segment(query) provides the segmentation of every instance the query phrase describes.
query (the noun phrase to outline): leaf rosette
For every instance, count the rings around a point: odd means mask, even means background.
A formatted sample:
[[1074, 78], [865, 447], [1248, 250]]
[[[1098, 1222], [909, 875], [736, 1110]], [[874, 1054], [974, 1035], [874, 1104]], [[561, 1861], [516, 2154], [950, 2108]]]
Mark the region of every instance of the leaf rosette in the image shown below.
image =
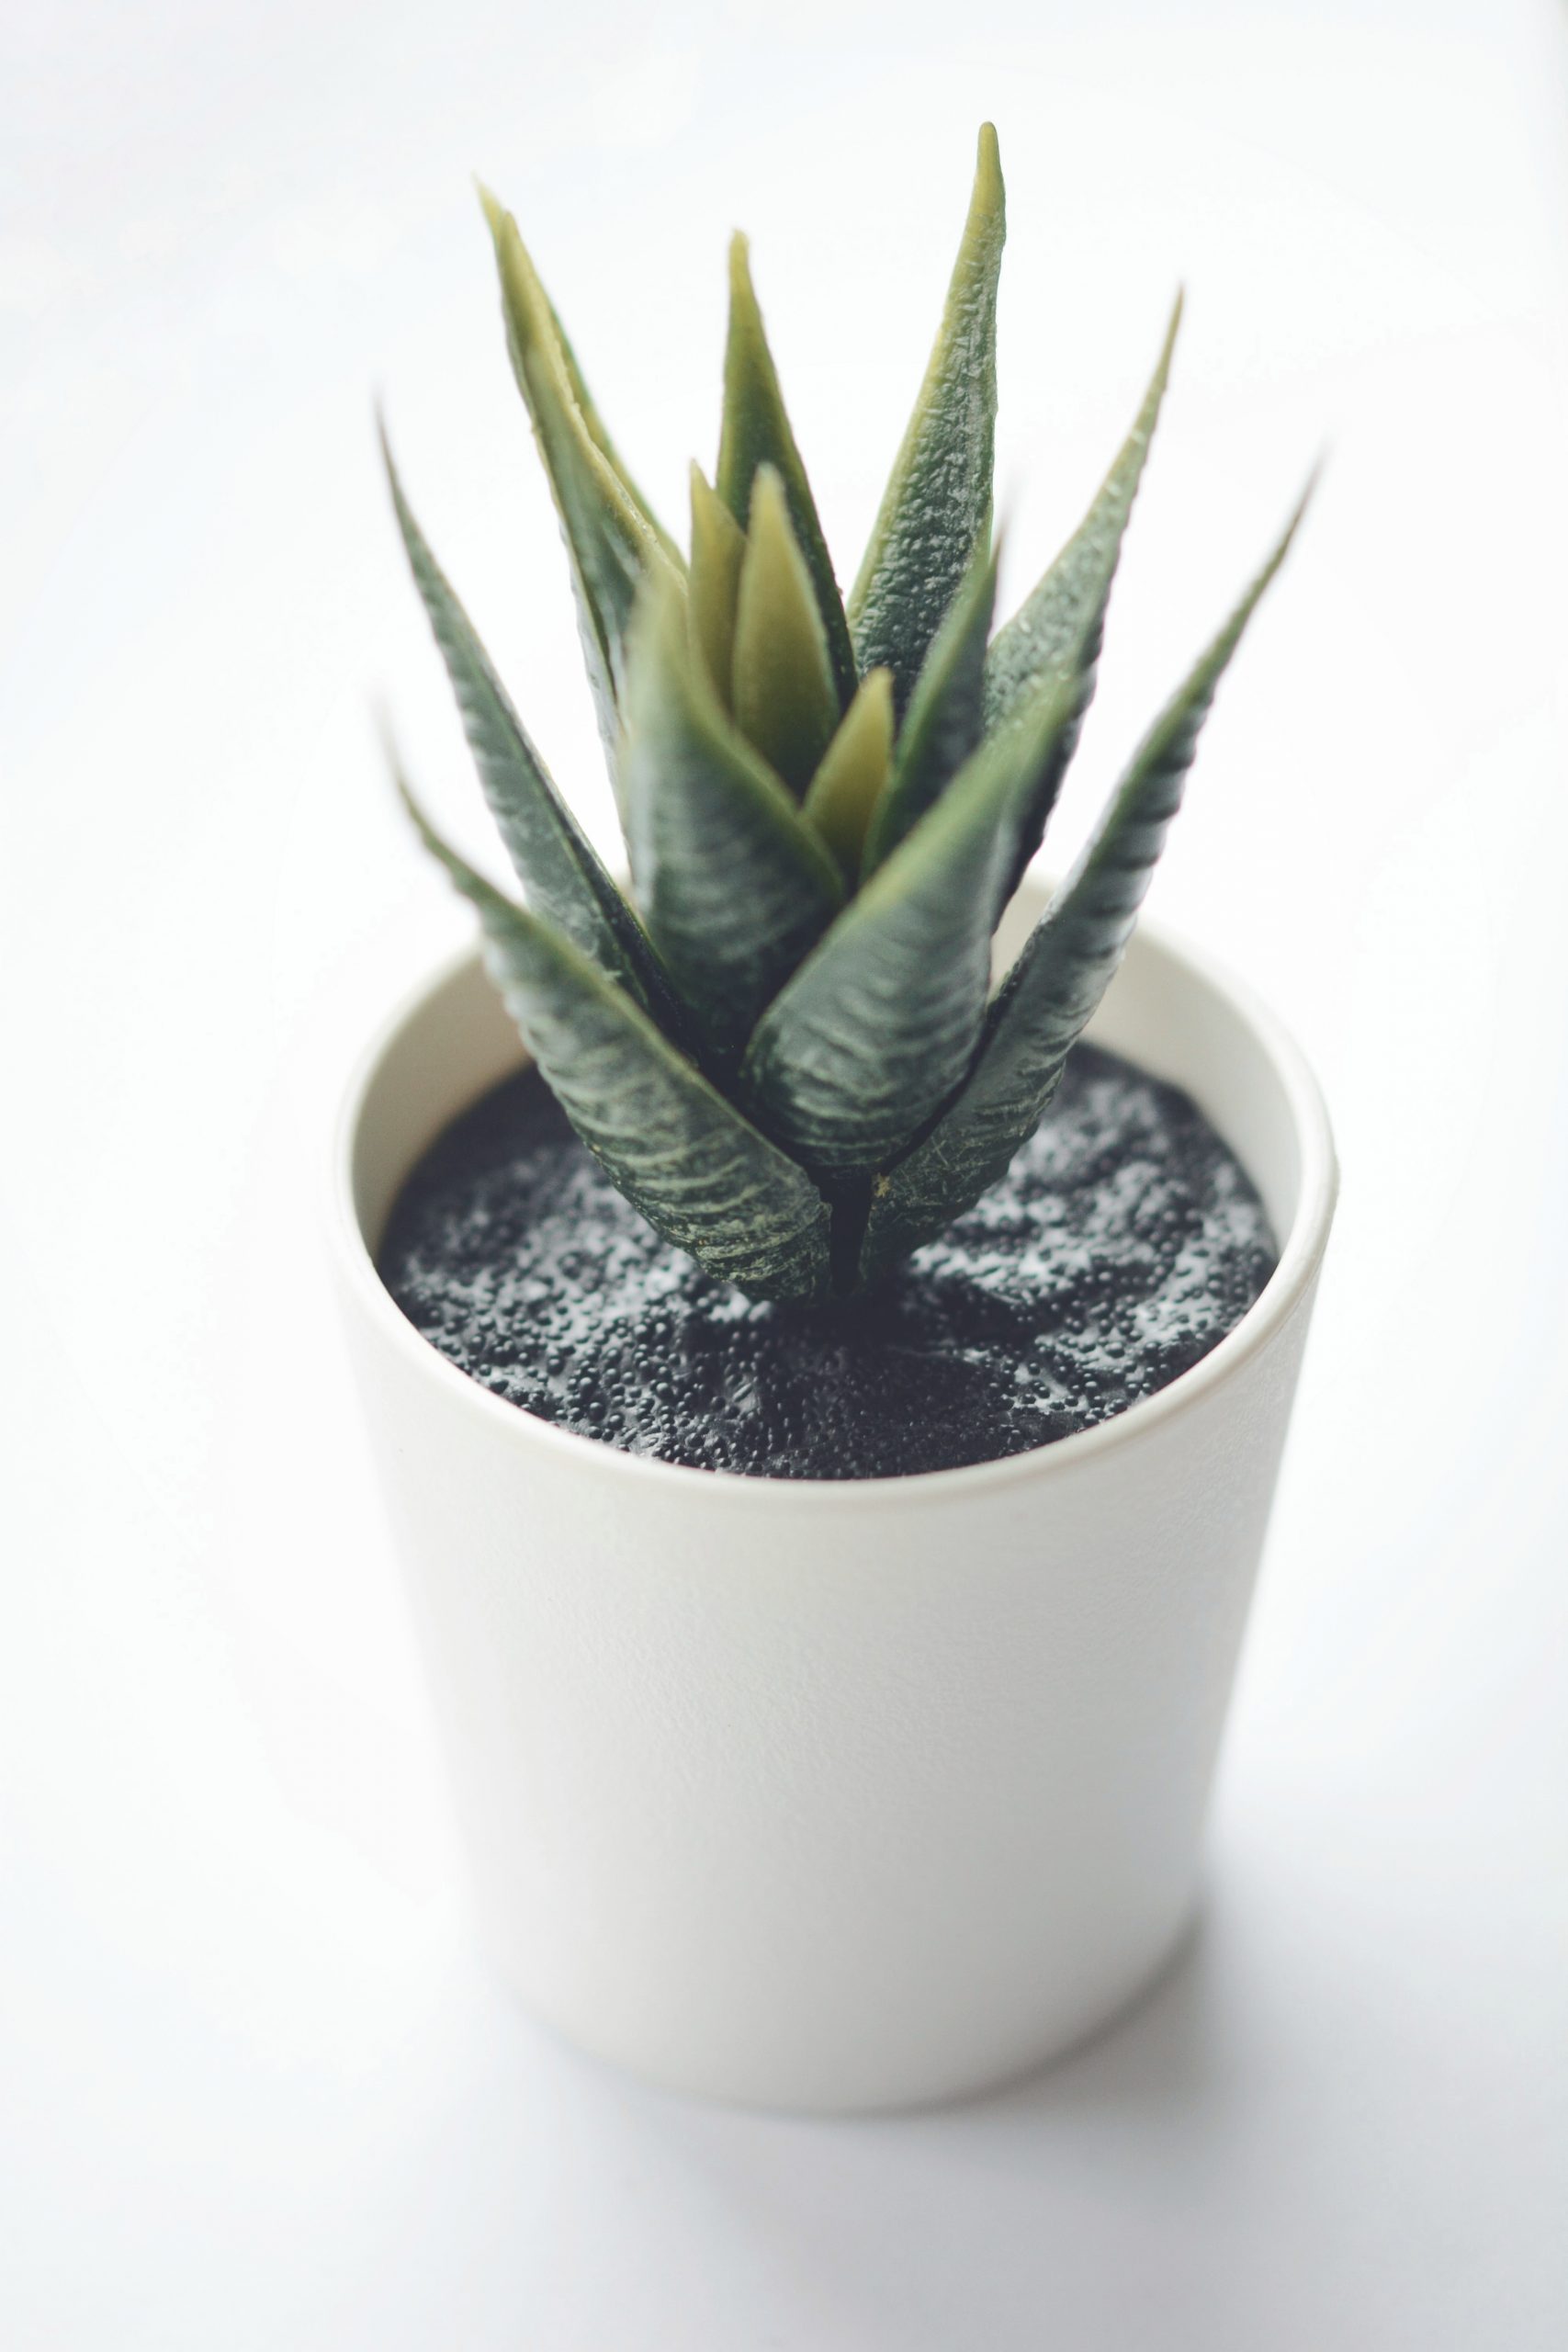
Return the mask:
[[1082, 854], [999, 987], [992, 987], [992, 936], [1042, 838], [1093, 696], [1109, 601], [1168, 380], [1182, 307], [1179, 299], [1139, 412], [1081, 523], [1016, 614], [994, 629], [998, 565], [992, 526], [998, 286], [1006, 213], [996, 134], [987, 124], [936, 341], [852, 590], [842, 597], [763, 324], [744, 238], [732, 243], [722, 424], [713, 483], [693, 467], [689, 554], [666, 532], [619, 458], [512, 217], [487, 193], [509, 351], [562, 528], [592, 690], [626, 837], [631, 891], [623, 892], [573, 818], [423, 533], [387, 448], [395, 517], [522, 899], [497, 890], [441, 840], [398, 778], [425, 842], [477, 910], [492, 973], [530, 1052], [589, 1150], [655, 1228], [718, 1277], [760, 1300], [813, 1300], [852, 1294], [932, 1238], [998, 1181], [1037, 1125], [1124, 952], [1222, 676], [1294, 536], [1306, 500], [1134, 753]]

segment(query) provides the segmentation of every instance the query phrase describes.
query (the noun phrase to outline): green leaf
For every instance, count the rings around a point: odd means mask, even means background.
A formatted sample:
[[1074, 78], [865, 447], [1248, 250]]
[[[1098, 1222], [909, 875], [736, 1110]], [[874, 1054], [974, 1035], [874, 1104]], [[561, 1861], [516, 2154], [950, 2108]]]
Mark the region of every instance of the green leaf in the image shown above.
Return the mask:
[[771, 464], [759, 469], [753, 488], [750, 525], [739, 582], [733, 651], [732, 702], [736, 722], [749, 741], [799, 798], [804, 792], [839, 722], [840, 708], [809, 574], [794, 536], [782, 481]]
[[494, 242], [511, 356], [556, 503], [571, 564], [584, 652], [603, 739], [614, 770], [619, 702], [625, 681], [626, 641], [638, 587], [650, 568], [668, 564], [667, 544], [590, 429], [575, 394], [573, 368], [568, 363], [552, 311], [513, 218], [482, 188], [481, 198]]
[[868, 876], [885, 859], [935, 801], [982, 738], [983, 673], [996, 591], [998, 552], [978, 553], [934, 640], [920, 671], [898, 738], [888, 784], [875, 808], [865, 842], [863, 870]]
[[988, 988], [990, 939], [1021, 825], [1070, 705], [1065, 689], [1056, 711], [980, 746], [938, 803], [874, 874], [764, 1014], [748, 1048], [740, 1082], [762, 1125], [806, 1164], [835, 1177], [869, 1173], [891, 1160], [958, 1084], [977, 1040]]
[[1043, 678], [1065, 664], [1076, 667], [1081, 681], [1081, 710], [1087, 710], [1093, 690], [1106, 610], [1123, 538], [1162, 404], [1183, 307], [1178, 295], [1159, 357], [1133, 426], [1081, 524], [1017, 614], [997, 633], [985, 669], [985, 721], [987, 731], [1008, 721]]
[[935, 346], [848, 605], [858, 667], [888, 666], [894, 673], [896, 705], [901, 715], [932, 640], [973, 560], [988, 540], [997, 401], [996, 356], [997, 287], [1005, 230], [1004, 193], [995, 129], [982, 126], [971, 205]]
[[832, 919], [843, 894], [832, 860], [782, 783], [728, 722], [692, 652], [681, 584], [669, 578], [650, 582], [634, 635], [620, 786], [637, 899], [654, 943], [711, 1051], [721, 1059], [738, 1054], [762, 1009]]
[[[552, 301], [546, 299], [558, 356], [582, 425], [674, 568], [680, 570], [684, 562], [678, 544], [664, 526], [621, 458], [589, 389], [573, 349]], [[488, 210], [491, 198], [481, 189], [481, 200]]]
[[883, 669], [868, 673], [813, 777], [804, 803], [804, 814], [828, 843], [848, 880], [858, 876], [868, 821], [886, 787], [892, 753], [894, 725], [890, 673]]
[[1023, 606], [993, 641], [985, 669], [985, 724], [988, 731], [1017, 722], [1057, 674], [1070, 674], [1077, 682], [1074, 715], [1057, 747], [1059, 764], [1034, 820], [1025, 828], [1009, 892], [1017, 888], [1042, 841], [1046, 818], [1074, 752], [1095, 687], [1105, 618], [1123, 537], [1163, 399], [1182, 308], [1179, 293], [1155, 371], [1134, 424], [1084, 521]]
[[457, 597], [440, 568], [405, 497], [383, 426], [381, 446], [397, 518], [412, 570], [452, 684], [483, 789], [531, 909], [556, 927], [610, 978], [619, 981], [666, 1024], [678, 1024], [678, 1010], [643, 930], [562, 799], [518, 717]]
[[744, 535], [728, 509], [694, 463], [691, 469], [692, 550], [689, 575], [690, 614], [694, 640], [705, 662], [715, 694], [728, 713], [730, 707], [737, 602], [746, 544]]
[[795, 536], [813, 583], [840, 707], [846, 707], [856, 687], [856, 668], [842, 600], [806, 470], [788, 418], [750, 276], [747, 239], [738, 232], [729, 249], [729, 315], [724, 373], [724, 403], [716, 487], [739, 526], [749, 528], [755, 478], [761, 466], [773, 465], [783, 483]]
[[1026, 945], [987, 1015], [984, 1042], [964, 1087], [931, 1133], [876, 1188], [862, 1254], [862, 1278], [870, 1278], [938, 1234], [1004, 1173], [1047, 1109], [1071, 1047], [1086, 1026], [1118, 967], [1172, 820], [1218, 684], [1260, 598], [1283, 561], [1311, 492], [1311, 482], [1269, 560], [1145, 739], [1124, 773], [1088, 847]]
[[671, 1045], [643, 1012], [566, 939], [495, 890], [437, 836], [399, 778], [400, 790], [425, 844], [479, 913], [491, 971], [525, 1042], [576, 1131], [620, 1191], [664, 1238], [696, 1259], [708, 1272], [758, 1299], [811, 1299], [826, 1293], [829, 1270], [829, 1220], [827, 1206], [805, 1173], [754, 1128]]

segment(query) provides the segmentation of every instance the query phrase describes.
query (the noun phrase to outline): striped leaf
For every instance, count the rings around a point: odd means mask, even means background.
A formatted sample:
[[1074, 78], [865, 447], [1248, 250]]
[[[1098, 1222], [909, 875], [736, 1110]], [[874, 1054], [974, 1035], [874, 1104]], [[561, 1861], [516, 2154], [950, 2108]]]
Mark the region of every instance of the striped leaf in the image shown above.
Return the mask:
[[635, 888], [650, 935], [708, 1050], [722, 1063], [739, 1054], [762, 1009], [829, 924], [841, 902], [842, 889], [833, 860], [782, 783], [728, 721], [692, 652], [682, 586], [670, 578], [651, 582], [634, 635], [621, 770], [621, 793]]
[[983, 1044], [965, 1083], [931, 1134], [876, 1186], [861, 1260], [866, 1280], [935, 1236], [1001, 1176], [1038, 1125], [1057, 1086], [1068, 1052], [1089, 1020], [1118, 967], [1169, 827], [1182, 799], [1185, 779], [1218, 685], [1258, 602], [1284, 560], [1310, 494], [1311, 483], [1279, 542], [1224, 625], [1142, 741], [1080, 860], [1031, 938], [988, 1013]]
[[396, 515], [415, 582], [448, 673], [484, 791], [530, 909], [562, 933], [609, 978], [621, 983], [669, 1027], [679, 1027], [678, 1010], [642, 928], [561, 798], [409, 505], [383, 428], [381, 445]]
[[926, 657], [906, 714], [886, 786], [874, 809], [865, 842], [863, 871], [869, 875], [892, 851], [938, 797], [981, 739], [984, 666], [995, 598], [998, 550], [977, 555]]
[[711, 1273], [757, 1299], [807, 1299], [825, 1294], [829, 1273], [829, 1220], [827, 1206], [805, 1173], [752, 1126], [669, 1041], [636, 1003], [555, 930], [495, 890], [437, 836], [400, 781], [405, 803], [428, 848], [479, 913], [490, 969], [528, 1049], [580, 1136], [619, 1190], [666, 1239], [692, 1255]]
[[806, 1164], [835, 1177], [864, 1174], [887, 1164], [961, 1080], [979, 1035], [988, 984], [990, 938], [1018, 834], [1070, 705], [1065, 692], [1058, 709], [980, 747], [942, 797], [873, 876], [764, 1014], [748, 1050], [740, 1082], [761, 1124]]
[[929, 649], [973, 560], [988, 540], [997, 401], [996, 352], [997, 288], [1005, 230], [1005, 201], [995, 129], [983, 126], [971, 204], [936, 343], [849, 603], [849, 618], [859, 669], [886, 665], [893, 673], [896, 707], [902, 715]]
[[1082, 709], [1086, 710], [1092, 695], [1106, 610], [1123, 538], [1162, 404], [1183, 307], [1178, 295], [1159, 357], [1134, 424], [1081, 524], [1017, 614], [997, 633], [985, 667], [985, 721], [987, 730], [1009, 721], [1034, 686], [1057, 667], [1071, 663], [1079, 673]]

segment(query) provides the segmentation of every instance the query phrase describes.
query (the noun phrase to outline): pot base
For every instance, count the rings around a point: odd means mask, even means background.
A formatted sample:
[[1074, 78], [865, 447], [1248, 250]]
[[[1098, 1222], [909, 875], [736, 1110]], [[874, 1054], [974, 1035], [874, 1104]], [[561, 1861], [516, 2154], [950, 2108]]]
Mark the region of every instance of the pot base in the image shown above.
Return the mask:
[[823, 2044], [810, 2051], [806, 2064], [788, 2064], [761, 2040], [746, 2048], [741, 2066], [718, 2067], [706, 2038], [698, 2049], [660, 2061], [642, 2034], [624, 2045], [595, 2024], [552, 2013], [520, 1984], [504, 1954], [481, 1935], [481, 1948], [492, 1976], [532, 2022], [593, 2064], [608, 2066], [660, 2093], [760, 2113], [845, 2118], [931, 2111], [998, 2097], [1069, 2062], [1131, 2021], [1179, 1968], [1200, 1931], [1201, 1894], [1193, 1893], [1145, 1949], [1119, 1952], [1117, 1968], [1081, 2007], [1037, 2028], [1036, 2037], [1010, 2054], [969, 2071], [950, 2064], [920, 2064], [905, 2051], [892, 2068], [871, 2071], [854, 2061], [823, 2066]]

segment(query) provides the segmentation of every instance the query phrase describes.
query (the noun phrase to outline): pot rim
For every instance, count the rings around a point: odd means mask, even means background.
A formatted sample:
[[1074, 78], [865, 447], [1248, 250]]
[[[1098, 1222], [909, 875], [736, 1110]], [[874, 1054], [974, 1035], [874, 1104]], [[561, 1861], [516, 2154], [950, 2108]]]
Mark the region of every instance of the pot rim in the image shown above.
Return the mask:
[[1273, 1273], [1244, 1317], [1206, 1355], [1170, 1383], [1088, 1430], [991, 1461], [924, 1472], [845, 1479], [794, 1478], [698, 1468], [626, 1451], [551, 1423], [485, 1388], [429, 1342], [397, 1306], [378, 1273], [355, 1205], [355, 1148], [367, 1101], [387, 1057], [442, 986], [482, 956], [479, 943], [470, 942], [407, 990], [359, 1055], [339, 1110], [331, 1164], [330, 1230], [341, 1271], [371, 1325], [425, 1378], [489, 1419], [510, 1442], [559, 1452], [585, 1473], [629, 1482], [679, 1482], [697, 1499], [801, 1510], [919, 1505], [1023, 1479], [1066, 1476], [1093, 1458], [1136, 1441], [1157, 1425], [1182, 1416], [1269, 1343], [1307, 1292], [1322, 1261], [1338, 1192], [1338, 1169], [1325, 1101], [1310, 1065], [1284, 1024], [1244, 981], [1166, 925], [1139, 919], [1137, 933], [1228, 1000], [1260, 1042], [1280, 1080], [1296, 1133], [1301, 1167], [1297, 1207]]

